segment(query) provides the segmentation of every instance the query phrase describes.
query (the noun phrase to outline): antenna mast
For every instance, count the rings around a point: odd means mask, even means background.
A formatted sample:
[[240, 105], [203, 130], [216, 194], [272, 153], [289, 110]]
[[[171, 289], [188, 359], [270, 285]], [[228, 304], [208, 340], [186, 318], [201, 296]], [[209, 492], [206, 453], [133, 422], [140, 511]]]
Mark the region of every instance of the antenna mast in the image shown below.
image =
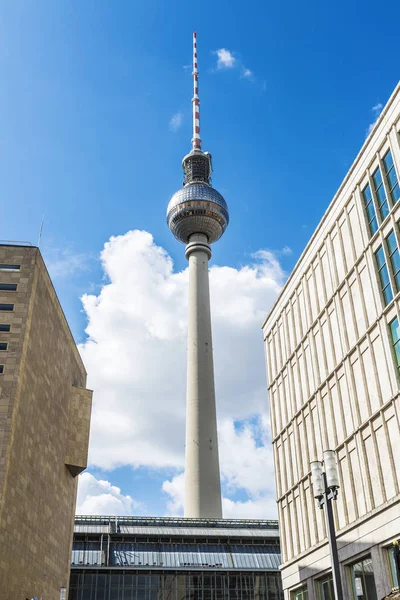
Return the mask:
[[197, 56], [197, 36], [196, 32], [193, 32], [193, 73], [194, 95], [192, 100], [193, 118], [193, 131], [192, 146], [193, 150], [201, 150], [200, 125], [200, 102], [198, 92], [198, 79]]

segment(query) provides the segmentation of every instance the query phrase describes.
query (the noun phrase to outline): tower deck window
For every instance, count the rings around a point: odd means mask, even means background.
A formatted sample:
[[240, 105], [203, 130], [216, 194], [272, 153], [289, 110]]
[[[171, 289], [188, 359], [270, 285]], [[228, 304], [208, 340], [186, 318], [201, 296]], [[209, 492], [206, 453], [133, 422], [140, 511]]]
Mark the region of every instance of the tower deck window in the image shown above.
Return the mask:
[[9, 283], [0, 283], [0, 291], [17, 291], [17, 284]]
[[0, 323], [0, 332], [3, 333], [9, 333], [11, 329], [11, 325], [9, 324]]
[[7, 351], [8, 347], [8, 343], [6, 342], [0, 342], [0, 351]]
[[16, 272], [20, 271], [20, 265], [8, 264], [0, 264], [0, 271]]
[[4, 311], [11, 312], [14, 310], [14, 304], [0, 304], [0, 311]]

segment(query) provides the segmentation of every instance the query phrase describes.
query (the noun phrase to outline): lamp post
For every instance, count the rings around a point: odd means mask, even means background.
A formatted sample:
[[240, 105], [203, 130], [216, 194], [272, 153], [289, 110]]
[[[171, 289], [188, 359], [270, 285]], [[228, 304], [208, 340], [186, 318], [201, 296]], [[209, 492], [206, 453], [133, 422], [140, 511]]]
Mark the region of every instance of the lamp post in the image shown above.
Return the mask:
[[319, 461], [311, 461], [311, 469], [312, 483], [314, 492], [314, 496], [318, 501], [320, 510], [325, 506], [325, 517], [330, 549], [335, 600], [343, 600], [343, 593], [342, 588], [335, 530], [332, 504], [332, 500], [336, 500], [338, 495], [339, 479], [334, 450], [326, 450], [323, 454], [323, 462]]

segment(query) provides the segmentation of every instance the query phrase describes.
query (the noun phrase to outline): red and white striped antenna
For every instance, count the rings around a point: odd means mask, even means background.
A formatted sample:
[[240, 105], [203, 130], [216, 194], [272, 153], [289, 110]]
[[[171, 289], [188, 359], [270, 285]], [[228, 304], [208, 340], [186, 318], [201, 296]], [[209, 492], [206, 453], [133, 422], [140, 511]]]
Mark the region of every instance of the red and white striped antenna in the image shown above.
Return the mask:
[[192, 146], [193, 150], [201, 150], [200, 125], [200, 101], [198, 93], [198, 79], [197, 56], [197, 36], [196, 32], [193, 32], [193, 73], [194, 95], [192, 100], [193, 118], [193, 131]]

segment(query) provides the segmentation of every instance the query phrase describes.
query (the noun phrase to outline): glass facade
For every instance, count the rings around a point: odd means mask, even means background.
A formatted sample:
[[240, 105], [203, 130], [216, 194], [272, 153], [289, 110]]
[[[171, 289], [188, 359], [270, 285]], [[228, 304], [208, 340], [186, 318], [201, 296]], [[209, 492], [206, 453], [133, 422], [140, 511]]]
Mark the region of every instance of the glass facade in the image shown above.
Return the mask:
[[353, 594], [354, 600], [377, 600], [377, 597], [371, 557], [367, 557], [351, 567], [351, 573], [353, 588]]
[[247, 600], [283, 600], [280, 574], [275, 572], [268, 573], [242, 572], [171, 572], [115, 571], [98, 569], [93, 571], [85, 570], [71, 572], [69, 600]]
[[385, 256], [384, 251], [381, 245], [375, 253], [376, 260], [378, 269], [378, 273], [380, 282], [380, 286], [385, 305], [386, 305], [393, 299], [393, 295], [392, 288], [390, 282], [389, 274]]
[[399, 323], [397, 318], [393, 319], [389, 325], [390, 329], [395, 358], [397, 367], [400, 372], [400, 330]]
[[400, 191], [396, 172], [393, 161], [393, 159], [390, 149], [385, 155], [383, 159], [384, 168], [390, 194], [391, 199], [394, 205], [399, 199], [400, 197]]
[[369, 183], [362, 192], [365, 208], [367, 216], [369, 230], [371, 235], [372, 235], [378, 230], [378, 226], [375, 209], [372, 196], [371, 188], [370, 188]]
[[385, 188], [383, 182], [381, 172], [379, 166], [373, 174], [372, 178], [380, 216], [383, 221], [389, 213], [389, 208], [386, 196]]

